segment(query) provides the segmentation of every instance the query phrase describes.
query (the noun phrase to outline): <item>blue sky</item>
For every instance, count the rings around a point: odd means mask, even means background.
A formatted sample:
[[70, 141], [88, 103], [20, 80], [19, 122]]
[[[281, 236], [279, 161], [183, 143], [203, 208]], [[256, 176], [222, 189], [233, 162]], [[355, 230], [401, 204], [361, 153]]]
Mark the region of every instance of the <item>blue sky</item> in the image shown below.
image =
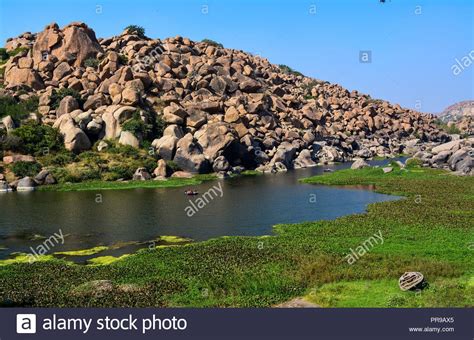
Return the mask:
[[[0, 40], [4, 43], [6, 39], [26, 31], [38, 32], [53, 21], [63, 26], [72, 21], [84, 21], [95, 30], [98, 37], [107, 37], [118, 34], [130, 23], [145, 27], [147, 36], [162, 38], [179, 35], [198, 40], [209, 38], [222, 43], [226, 46], [258, 54], [277, 64], [286, 64], [307, 75], [339, 84], [351, 90], [356, 89], [373, 97], [384, 99], [426, 112], [439, 112], [449, 105], [462, 100], [474, 99], [474, 62], [455, 77], [451, 66], [474, 50], [473, 35], [474, 0], [388, 0], [383, 5], [377, 0], [319, 0], [315, 1], [243, 0], [173, 0], [167, 1], [123, 0], [61, 0], [0, 0]], [[372, 63], [359, 63], [359, 51], [372, 51]]]

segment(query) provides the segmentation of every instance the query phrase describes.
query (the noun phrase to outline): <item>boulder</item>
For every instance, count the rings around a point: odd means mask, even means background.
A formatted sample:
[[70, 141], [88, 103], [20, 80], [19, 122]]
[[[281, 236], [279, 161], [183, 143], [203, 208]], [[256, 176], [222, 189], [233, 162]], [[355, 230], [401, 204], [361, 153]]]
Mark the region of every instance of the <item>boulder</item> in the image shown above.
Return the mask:
[[35, 189], [36, 183], [29, 177], [24, 177], [18, 181], [16, 189], [18, 191], [32, 191]]
[[384, 167], [383, 169], [382, 167], [383, 173], [389, 173], [393, 171], [393, 167]]
[[5, 83], [7, 84], [6, 88], [10, 88], [19, 87], [25, 85], [31, 88], [36, 91], [44, 89], [44, 85], [43, 81], [39, 75], [35, 70], [29, 69], [21, 69], [15, 66], [5, 72]]
[[73, 112], [75, 110], [79, 109], [79, 105], [77, 101], [74, 97], [70, 96], [66, 96], [61, 100], [58, 108], [56, 111], [56, 116], [59, 117], [65, 114]]
[[47, 26], [44, 31], [38, 33], [32, 51], [35, 66], [50, 56], [54, 56], [59, 60], [70, 60], [74, 62], [74, 66], [81, 66], [86, 59], [96, 57], [97, 53], [103, 52], [96, 38], [94, 31], [89, 28], [83, 23], [72, 23], [61, 29], [54, 23]]
[[119, 141], [119, 144], [133, 146], [131, 147], [138, 148], [140, 143], [138, 139], [132, 132], [128, 131], [122, 131], [120, 135]]
[[316, 163], [313, 161], [311, 151], [304, 148], [296, 158], [294, 161], [293, 166], [295, 169], [311, 167], [316, 166]]
[[223, 152], [226, 150], [226, 149], [236, 138], [232, 133], [226, 124], [222, 123], [212, 123], [206, 125], [198, 131], [196, 132], [195, 136], [199, 144], [202, 146], [204, 155], [212, 162]]
[[161, 178], [165, 178], [167, 175], [167, 168], [166, 161], [162, 159], [161, 159], [157, 161], [157, 166], [154, 170], [153, 173], [154, 177]]
[[229, 163], [225, 157], [224, 156], [220, 156], [216, 158], [213, 163], [213, 171], [217, 173], [221, 172], [225, 172], [229, 170], [231, 167]]
[[39, 185], [51, 185], [56, 183], [56, 181], [52, 174], [47, 170], [45, 169], [43, 169], [35, 176], [34, 181]]
[[12, 189], [8, 183], [4, 180], [0, 180], [0, 193], [7, 192], [13, 191], [12, 190]]
[[166, 107], [163, 111], [163, 119], [166, 123], [171, 124], [183, 125], [184, 121], [188, 114], [187, 113], [183, 108], [178, 105], [174, 103], [171, 103], [171, 105]]
[[151, 176], [146, 169], [147, 168], [140, 167], [139, 169], [138, 167], [133, 176], [133, 180], [150, 180], [151, 178]]
[[185, 135], [182, 128], [180, 126], [172, 124], [173, 125], [168, 125], [165, 129], [163, 133], [163, 136], [172, 136], [177, 138], [178, 139], [182, 138]]
[[105, 96], [101, 93], [97, 93], [88, 97], [86, 101], [83, 106], [84, 110], [96, 109], [102, 106], [107, 104], [107, 100]]
[[173, 178], [192, 178], [193, 176], [193, 174], [189, 172], [185, 171], [176, 171], [170, 176]]
[[59, 81], [63, 79], [66, 76], [70, 74], [71, 74], [72, 70], [68, 63], [66, 62], [62, 62], [54, 69], [53, 74], [53, 80]]
[[362, 159], [356, 159], [351, 166], [351, 169], [359, 169], [367, 167], [370, 167], [370, 165]]
[[210, 169], [210, 165], [203, 152], [201, 145], [196, 142], [193, 137], [189, 132], [188, 134], [178, 141], [176, 153], [174, 158], [174, 162], [182, 169], [189, 172], [194, 173], [208, 173]]
[[15, 128], [15, 124], [14, 121], [11, 116], [5, 116], [7, 117], [3, 117], [1, 121], [5, 128], [8, 134], [10, 132]]
[[36, 161], [35, 157], [29, 155], [25, 155], [17, 154], [16, 155], [12, 155], [6, 156], [3, 157], [3, 162], [6, 166], [7, 165], [18, 162], [36, 162]]
[[152, 143], [152, 145], [155, 149], [156, 154], [162, 158], [166, 160], [172, 160], [175, 154], [177, 142], [178, 142], [178, 138], [175, 137], [170, 135], [165, 135], [159, 139], [155, 139]]
[[288, 142], [284, 142], [279, 145], [279, 146], [276, 152], [271, 161], [271, 164], [275, 164], [275, 163], [279, 162], [285, 165], [285, 168], [289, 168], [293, 165], [292, 162], [294, 158], [297, 151], [297, 147], [294, 145]]
[[64, 138], [64, 144], [66, 149], [76, 153], [86, 150], [90, 149], [91, 143], [89, 139], [85, 133], [81, 129], [76, 126], [74, 121], [70, 114], [64, 114], [55, 121], [53, 127], [58, 128], [60, 132]]
[[104, 141], [100, 141], [97, 146], [97, 151], [101, 152], [102, 151], [106, 150], [108, 148], [108, 144]]
[[449, 151], [454, 152], [458, 150], [460, 146], [461, 142], [460, 140], [453, 140], [455, 141], [448, 142], [437, 146], [432, 148], [431, 152], [434, 154], [437, 154], [444, 151]]

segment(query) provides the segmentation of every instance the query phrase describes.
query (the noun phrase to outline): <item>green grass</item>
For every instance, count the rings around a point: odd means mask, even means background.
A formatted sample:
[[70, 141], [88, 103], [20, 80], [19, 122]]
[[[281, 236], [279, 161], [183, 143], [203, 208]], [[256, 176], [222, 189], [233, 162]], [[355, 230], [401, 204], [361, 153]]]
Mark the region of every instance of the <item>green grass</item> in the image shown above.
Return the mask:
[[[469, 246], [474, 242], [472, 214], [462, 212], [474, 211], [474, 177], [457, 177], [440, 170], [413, 168], [383, 174], [382, 169], [372, 169], [344, 170], [308, 179], [307, 183], [335, 185], [373, 185], [379, 192], [403, 195], [405, 199], [369, 205], [367, 212], [331, 220], [275, 226], [275, 236], [247, 237], [223, 237], [202, 242], [154, 249], [143, 249], [118, 261], [112, 261], [107, 265], [71, 265], [58, 260], [31, 264], [12, 264], [0, 267], [0, 300], [5, 305], [28, 306], [127, 306], [264, 307], [283, 302], [298, 296], [303, 296], [323, 306], [392, 307], [473, 307], [474, 279], [474, 260]], [[134, 291], [125, 293], [118, 288], [100, 296], [81, 295], [73, 292], [75, 288], [95, 280], [109, 280], [117, 287], [133, 285]], [[430, 286], [419, 294], [399, 291], [397, 280], [406, 271], [421, 271]], [[374, 247], [354, 264], [349, 265], [344, 258], [349, 249], [355, 247], [380, 230], [385, 242]]]
[[71, 251], [55, 252], [54, 255], [58, 255], [75, 256], [86, 256], [93, 255], [108, 249], [108, 247], [106, 246], [97, 246], [92, 248], [79, 250]]
[[182, 178], [170, 178], [166, 180], [159, 180], [139, 181], [135, 180], [127, 181], [88, 181], [76, 183], [68, 183], [51, 185], [41, 186], [36, 189], [40, 191], [76, 191], [99, 190], [114, 190], [144, 188], [159, 188], [176, 187], [198, 185], [205, 181], [214, 179], [215, 175], [197, 175], [190, 179]]

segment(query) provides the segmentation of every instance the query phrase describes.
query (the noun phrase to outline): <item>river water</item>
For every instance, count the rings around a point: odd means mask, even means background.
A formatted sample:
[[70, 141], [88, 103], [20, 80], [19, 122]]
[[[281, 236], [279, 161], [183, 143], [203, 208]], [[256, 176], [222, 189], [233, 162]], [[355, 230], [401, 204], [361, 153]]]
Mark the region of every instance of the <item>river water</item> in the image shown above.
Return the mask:
[[[195, 196], [184, 196], [184, 188], [140, 189], [69, 192], [33, 192], [0, 194], [0, 258], [4, 258], [13, 252], [28, 252], [30, 247], [35, 247], [43, 241], [39, 235], [46, 237], [60, 232], [66, 236], [64, 244], [55, 246], [54, 251], [74, 250], [126, 241], [147, 241], [162, 235], [176, 235], [190, 238], [198, 241], [225, 235], [264, 235], [272, 233], [272, 226], [276, 224], [331, 219], [345, 215], [363, 212], [369, 203], [398, 199], [398, 197], [375, 193], [371, 190], [302, 184], [297, 179], [324, 173], [323, 169], [330, 168], [335, 170], [349, 167], [350, 163], [290, 171], [286, 173], [210, 181], [194, 187], [201, 195]], [[214, 193], [209, 192], [208, 203], [201, 208], [196, 209], [192, 217], [188, 217], [191, 207], [197, 207], [198, 200], [211, 186], [215, 188]], [[387, 161], [373, 161], [372, 164], [383, 164]]]

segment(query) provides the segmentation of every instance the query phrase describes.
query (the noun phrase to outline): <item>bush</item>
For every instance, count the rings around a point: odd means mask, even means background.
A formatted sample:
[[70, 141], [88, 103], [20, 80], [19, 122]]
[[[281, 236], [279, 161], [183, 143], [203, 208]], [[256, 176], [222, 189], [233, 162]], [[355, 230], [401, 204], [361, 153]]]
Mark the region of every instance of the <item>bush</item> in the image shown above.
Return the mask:
[[33, 162], [28, 162], [21, 161], [11, 164], [10, 167], [11, 171], [18, 177], [22, 178], [28, 176], [33, 177], [40, 172], [42, 167], [39, 163]]
[[122, 130], [124, 131], [128, 131], [132, 132], [135, 136], [140, 135], [144, 136], [148, 128], [145, 123], [141, 118], [138, 110], [132, 114], [132, 118], [131, 118], [122, 124]]
[[17, 122], [27, 117], [31, 112], [35, 112], [38, 107], [39, 100], [37, 96], [32, 96], [26, 100], [18, 101], [14, 98], [10, 96], [0, 96], [0, 117], [10, 116]]
[[279, 65], [278, 65], [282, 72], [288, 74], [292, 74], [296, 76], [304, 76], [303, 74], [297, 71], [286, 65], [281, 64]]
[[54, 168], [50, 170], [51, 173], [58, 183], [62, 184], [70, 182], [71, 183], [79, 182], [79, 179], [71, 174], [66, 168], [62, 167], [60, 168]]
[[60, 151], [64, 150], [63, 142], [63, 138], [57, 129], [55, 129], [48, 125], [41, 125], [34, 121], [29, 121], [13, 131], [12, 134], [20, 139], [20, 145], [18, 145], [16, 150], [8, 149], [4, 149], [36, 155], [40, 155], [46, 151], [51, 152]]
[[57, 109], [62, 99], [67, 96], [71, 96], [75, 98], [81, 106], [82, 104], [82, 99], [78, 91], [68, 88], [62, 88], [58, 90], [53, 90], [51, 97], [51, 107], [55, 109]]
[[91, 67], [95, 69], [97, 69], [99, 65], [99, 60], [95, 58], [89, 58], [84, 61], [84, 66], [87, 67]]
[[122, 54], [119, 54], [118, 57], [119, 62], [124, 65], [126, 65], [128, 62], [128, 57]]
[[25, 47], [18, 47], [6, 53], [10, 56], [8, 57], [12, 57], [24, 51], [28, 51], [29, 49]]
[[144, 121], [141, 116], [140, 111], [136, 110], [132, 115], [132, 117], [123, 124], [122, 127], [123, 130], [132, 132], [136, 136], [142, 136], [144, 141], [151, 141], [162, 136], [166, 125], [161, 116], [159, 116], [154, 112], [143, 111]]
[[174, 172], [183, 170], [175, 163], [176, 162], [169, 160], [171, 161], [166, 161], [166, 163], [167, 167], [171, 169], [173, 173]]
[[213, 46], [221, 48], [225, 47], [222, 45], [224, 44], [222, 44], [210, 39], [204, 39], [202, 40], [201, 41], [201, 42], [206, 43]]
[[417, 158], [410, 158], [406, 160], [405, 164], [406, 168], [414, 168], [421, 167], [423, 165], [423, 161], [421, 159]]
[[140, 38], [144, 38], [145, 36], [145, 30], [143, 27], [136, 25], [130, 25], [125, 28], [129, 34], [135, 34], [139, 36]]
[[75, 161], [75, 157], [76, 157], [72, 152], [65, 150], [55, 153], [48, 154], [40, 159], [41, 163], [45, 166], [64, 166]]
[[122, 179], [128, 179], [132, 178], [135, 170], [131, 168], [123, 166], [116, 166], [110, 168], [108, 173], [104, 175], [104, 180], [109, 180], [107, 181]]
[[5, 48], [0, 48], [0, 59], [1, 61], [5, 61], [9, 58], [9, 54], [7, 52]]

